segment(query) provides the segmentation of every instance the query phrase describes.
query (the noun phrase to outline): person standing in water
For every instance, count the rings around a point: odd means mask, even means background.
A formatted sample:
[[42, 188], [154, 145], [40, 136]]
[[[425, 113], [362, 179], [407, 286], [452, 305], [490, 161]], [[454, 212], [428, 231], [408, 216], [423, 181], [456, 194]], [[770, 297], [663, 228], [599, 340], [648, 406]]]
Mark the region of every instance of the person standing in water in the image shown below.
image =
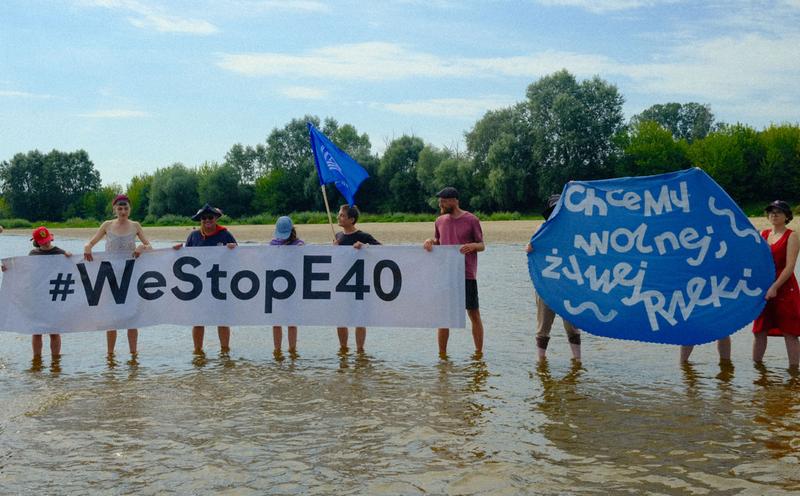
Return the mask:
[[[537, 290], [536, 295], [537, 321], [536, 342], [538, 361], [543, 362], [546, 358], [546, 354], [550, 338], [552, 326], [555, 320], [556, 314], [544, 301]], [[563, 324], [567, 337], [574, 362], [578, 364], [581, 360], [581, 337], [580, 330], [567, 320], [562, 317]], [[560, 194], [554, 194], [549, 197], [543, 215], [544, 219], [548, 220], [555, 208], [560, 198]], [[533, 252], [533, 246], [529, 242], [524, 249], [528, 253]]]
[[[436, 194], [441, 215], [435, 221], [434, 237], [425, 240], [422, 247], [427, 251], [431, 251], [435, 245], [460, 245], [460, 251], [465, 257], [465, 304], [467, 314], [471, 322], [473, 339], [476, 355], [481, 356], [483, 348], [484, 329], [479, 308], [477, 277], [478, 253], [484, 251], [485, 247], [482, 230], [479, 219], [471, 213], [460, 208], [458, 190], [453, 187], [445, 187]], [[437, 338], [440, 357], [445, 359], [449, 337], [449, 328], [439, 328]]]
[[[360, 213], [357, 207], [345, 204], [340, 206], [339, 212], [337, 218], [338, 224], [343, 230], [335, 234], [335, 245], [342, 246], [351, 246], [356, 249], [360, 249], [364, 246], [381, 244], [369, 233], [359, 230], [355, 227]], [[364, 348], [366, 336], [366, 327], [358, 326], [355, 329], [357, 353], [364, 353]], [[340, 344], [340, 351], [345, 353], [348, 349], [347, 345], [349, 332], [347, 327], [337, 327], [337, 333]]]
[[[29, 256], [54, 255], [63, 255], [69, 258], [72, 254], [52, 244], [54, 237], [45, 226], [40, 226], [33, 231], [31, 240], [34, 248], [29, 252]], [[54, 363], [57, 363], [60, 358], [61, 350], [61, 336], [57, 333], [49, 333], [51, 357]], [[41, 357], [43, 346], [43, 334], [32, 334], [32, 351], [34, 364], [41, 363]], [[0, 263], [0, 270], [6, 271], [6, 266]], [[3, 228], [0, 228], [1, 233]]]
[[[186, 247], [202, 247], [225, 246], [231, 250], [238, 246], [236, 239], [225, 227], [218, 224], [218, 220], [223, 214], [222, 210], [206, 203], [191, 219], [200, 222], [200, 226], [189, 234], [185, 243]], [[195, 354], [202, 355], [204, 338], [205, 326], [195, 325], [192, 329], [192, 335]], [[230, 339], [231, 331], [230, 326], [217, 325], [221, 351], [227, 354], [230, 350]], [[180, 243], [173, 246], [174, 249], [180, 249], [185, 245]]]
[[800, 292], [794, 271], [800, 249], [800, 240], [797, 233], [787, 227], [793, 216], [790, 206], [785, 201], [775, 200], [764, 209], [773, 228], [762, 231], [761, 235], [767, 242], [770, 248], [776, 270], [774, 283], [770, 286], [765, 296], [767, 303], [761, 314], [755, 321], [753, 327], [754, 338], [752, 354], [753, 361], [757, 364], [761, 364], [767, 347], [767, 336], [780, 336], [784, 338], [790, 370], [797, 371], [800, 364]]
[[[305, 244], [303, 240], [299, 239], [290, 217], [286, 216], [281, 216], [276, 222], [273, 238], [270, 242], [270, 246], [302, 246]], [[297, 326], [287, 325], [288, 341], [288, 351], [290, 355], [296, 355], [297, 330]], [[273, 333], [274, 353], [277, 358], [281, 354], [282, 342], [282, 326], [273, 326]]]
[[[84, 257], [86, 261], [93, 261], [92, 249], [101, 239], [106, 238], [105, 251], [117, 254], [123, 254], [129, 256], [138, 257], [143, 251], [151, 249], [150, 243], [147, 239], [140, 224], [129, 219], [131, 208], [129, 198], [125, 195], [121, 194], [116, 196], [112, 203], [112, 206], [116, 219], [105, 221], [100, 227], [95, 235], [84, 247]], [[135, 357], [137, 353], [138, 335], [138, 329], [130, 328], [127, 333], [130, 354]], [[107, 352], [109, 357], [113, 356], [117, 337], [117, 330], [110, 330], [106, 332], [107, 342]], [[137, 236], [141, 243], [137, 247], [136, 240]]]

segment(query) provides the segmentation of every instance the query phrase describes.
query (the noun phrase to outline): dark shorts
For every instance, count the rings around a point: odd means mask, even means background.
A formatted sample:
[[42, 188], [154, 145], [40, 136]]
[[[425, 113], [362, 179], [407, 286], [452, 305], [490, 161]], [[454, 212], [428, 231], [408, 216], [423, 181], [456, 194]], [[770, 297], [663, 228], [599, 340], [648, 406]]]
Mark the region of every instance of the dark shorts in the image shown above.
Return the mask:
[[466, 310], [477, 309], [479, 308], [478, 289], [477, 285], [477, 281], [473, 279], [465, 279]]

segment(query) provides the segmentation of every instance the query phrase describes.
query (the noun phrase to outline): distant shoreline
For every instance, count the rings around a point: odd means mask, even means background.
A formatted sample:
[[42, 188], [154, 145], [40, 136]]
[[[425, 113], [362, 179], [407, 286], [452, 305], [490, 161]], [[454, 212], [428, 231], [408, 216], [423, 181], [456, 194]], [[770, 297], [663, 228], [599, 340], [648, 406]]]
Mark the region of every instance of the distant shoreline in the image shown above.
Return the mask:
[[[402, 223], [358, 223], [357, 228], [370, 233], [377, 239], [385, 244], [412, 243], [417, 242], [421, 245], [424, 240], [433, 236], [434, 231], [433, 222], [406, 222]], [[485, 221], [481, 223], [487, 243], [514, 244], [523, 244], [527, 242], [543, 220], [520, 220], [518, 221]], [[274, 225], [232, 225], [227, 227], [240, 243], [266, 243], [272, 239]], [[194, 228], [189, 226], [160, 226], [156, 227], [144, 227], [145, 234], [153, 241], [170, 242], [183, 242]], [[332, 235], [329, 224], [306, 224], [296, 226], [299, 237], [308, 243], [319, 244], [330, 243]], [[98, 228], [51, 228], [56, 238], [90, 239]], [[25, 228], [6, 229], [3, 234], [30, 236], [31, 229]], [[341, 229], [334, 225], [335, 231]]]
[[[403, 223], [359, 223], [357, 227], [371, 234], [384, 244], [421, 243], [433, 235], [433, 222], [407, 222]], [[525, 244], [543, 222], [542, 220], [517, 220], [515, 221], [481, 221], [486, 243], [509, 244]], [[265, 243], [271, 240], [274, 225], [233, 225], [228, 228], [240, 243]], [[183, 242], [194, 228], [189, 226], [144, 227], [146, 235], [153, 241], [170, 242]], [[322, 244], [331, 242], [331, 230], [328, 224], [306, 224], [296, 226], [299, 237], [309, 243]], [[53, 228], [52, 231], [57, 238], [90, 239], [94, 234], [97, 228]], [[759, 231], [770, 226], [766, 217], [750, 217], [750, 220]], [[15, 235], [30, 235], [30, 229], [5, 229], [4, 234]], [[340, 229], [334, 225], [335, 230]]]

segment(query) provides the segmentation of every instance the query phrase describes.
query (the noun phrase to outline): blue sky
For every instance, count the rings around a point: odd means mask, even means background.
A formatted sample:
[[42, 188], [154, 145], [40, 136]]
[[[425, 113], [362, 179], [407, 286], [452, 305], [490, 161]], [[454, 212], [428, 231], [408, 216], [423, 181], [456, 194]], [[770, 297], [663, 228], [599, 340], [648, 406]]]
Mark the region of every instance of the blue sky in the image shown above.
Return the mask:
[[376, 153], [394, 138], [411, 133], [436, 146], [464, 147], [463, 135], [486, 111], [523, 101], [527, 85], [564, 67], [581, 79], [597, 75], [617, 86], [625, 99], [626, 118], [656, 103], [696, 101], [709, 104], [719, 121], [747, 123], [761, 129], [771, 123], [800, 122], [800, 0], [756, 1], [605, 0], [450, 1], [446, 0], [317, 1], [313, 0], [3, 0], [0, 11], [0, 161], [31, 149], [87, 150], [105, 182], [125, 185], [132, 176], [178, 162], [191, 166], [221, 160], [235, 142], [251, 145], [263, 142], [271, 130], [306, 114], [329, 116], [369, 134]]

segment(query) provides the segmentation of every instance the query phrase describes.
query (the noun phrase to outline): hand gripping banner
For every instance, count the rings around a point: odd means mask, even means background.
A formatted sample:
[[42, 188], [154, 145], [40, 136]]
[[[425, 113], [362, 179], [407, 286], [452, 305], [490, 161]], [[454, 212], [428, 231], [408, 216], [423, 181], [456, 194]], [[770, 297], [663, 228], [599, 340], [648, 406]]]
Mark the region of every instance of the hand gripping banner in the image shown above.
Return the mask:
[[146, 252], [136, 259], [97, 253], [93, 262], [87, 262], [76, 256], [29, 256], [6, 259], [0, 295], [0, 330], [30, 334], [135, 328], [164, 324], [187, 325], [305, 325], [455, 328], [465, 327], [464, 259], [457, 246], [437, 247], [430, 253], [419, 247], [365, 247], [359, 250], [350, 247], [316, 246], [240, 246], [233, 249], [214, 247], [167, 249]]
[[649, 342], [688, 345], [705, 343], [730, 335], [756, 318], [765, 305], [764, 295], [775, 278], [775, 270], [768, 245], [725, 191], [699, 168], [654, 176], [571, 182], [566, 185], [553, 213], [530, 240], [534, 250], [528, 255], [529, 272], [537, 292], [554, 311], [578, 327], [596, 335]]

